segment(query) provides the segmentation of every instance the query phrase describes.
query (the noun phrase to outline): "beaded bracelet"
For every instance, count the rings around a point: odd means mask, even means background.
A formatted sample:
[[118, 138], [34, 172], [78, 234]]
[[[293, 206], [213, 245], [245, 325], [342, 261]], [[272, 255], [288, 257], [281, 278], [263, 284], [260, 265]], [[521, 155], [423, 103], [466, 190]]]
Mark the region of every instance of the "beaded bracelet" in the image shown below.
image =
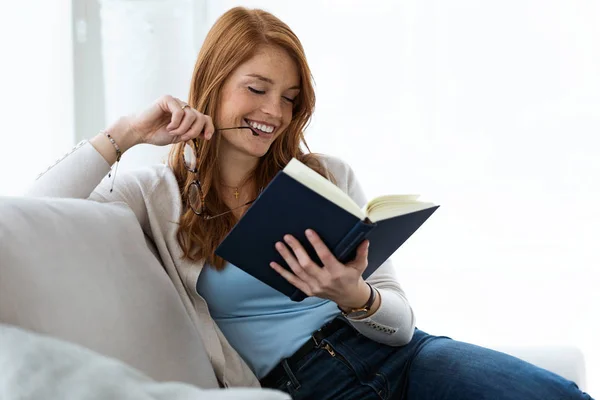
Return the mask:
[[[118, 164], [121, 158], [122, 154], [122, 153], [118, 145], [115, 140], [111, 137], [109, 133], [103, 131], [102, 133], [108, 138], [115, 148], [117, 157], [116, 162], [115, 171], [113, 181], [111, 185], [110, 192], [111, 193], [113, 192], [114, 182], [116, 178], [117, 168], [118, 170]], [[111, 166], [111, 170], [108, 175], [109, 179], [111, 176], [112, 168]]]

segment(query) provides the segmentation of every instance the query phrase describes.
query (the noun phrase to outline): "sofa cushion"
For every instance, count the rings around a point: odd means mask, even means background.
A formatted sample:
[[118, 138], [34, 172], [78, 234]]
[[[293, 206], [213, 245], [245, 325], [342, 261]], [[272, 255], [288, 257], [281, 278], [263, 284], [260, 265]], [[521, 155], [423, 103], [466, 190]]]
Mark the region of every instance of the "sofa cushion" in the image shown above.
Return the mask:
[[290, 400], [289, 396], [285, 393], [270, 389], [253, 388], [217, 389], [201, 389], [188, 384], [177, 382], [155, 382], [143, 374], [118, 360], [104, 356], [72, 343], [0, 323], [0, 392], [0, 397], [4, 400], [18, 399], [37, 400], [55, 399], [66, 400], [86, 400], [107, 399], [130, 400]]
[[133, 212], [123, 203], [102, 204], [88, 200], [66, 199], [0, 197], [0, 322], [13, 325], [82, 345], [101, 354], [121, 360], [158, 381], [179, 381], [206, 388], [219, 387], [199, 334], [187, 314], [178, 294], [159, 261], [146, 245], [146, 239]]

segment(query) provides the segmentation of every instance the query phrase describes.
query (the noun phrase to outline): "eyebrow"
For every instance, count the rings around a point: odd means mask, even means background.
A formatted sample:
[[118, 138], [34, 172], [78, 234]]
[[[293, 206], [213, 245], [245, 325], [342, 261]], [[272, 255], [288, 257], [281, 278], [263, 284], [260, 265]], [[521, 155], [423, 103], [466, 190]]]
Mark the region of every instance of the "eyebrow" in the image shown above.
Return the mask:
[[[267, 77], [257, 74], [249, 74], [245, 76], [256, 78], [260, 80], [268, 83], [273, 85], [275, 82], [271, 79]], [[300, 90], [300, 87], [298, 86], [294, 86], [287, 89], [288, 90]]]

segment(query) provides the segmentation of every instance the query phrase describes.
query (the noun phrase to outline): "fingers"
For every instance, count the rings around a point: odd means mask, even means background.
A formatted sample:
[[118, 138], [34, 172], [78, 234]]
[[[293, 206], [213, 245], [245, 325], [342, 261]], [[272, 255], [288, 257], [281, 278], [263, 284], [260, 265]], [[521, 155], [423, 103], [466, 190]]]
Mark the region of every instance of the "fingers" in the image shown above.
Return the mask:
[[211, 117], [208, 116], [203, 114], [200, 114], [204, 122], [202, 126], [199, 131], [198, 135], [203, 137], [204, 139], [209, 140], [211, 139], [215, 131], [215, 128]]
[[368, 249], [370, 244], [369, 240], [364, 240], [361, 244], [357, 249], [357, 253], [355, 258], [352, 262], [347, 265], [352, 267], [356, 269], [361, 272], [361, 275], [365, 271], [368, 265]]
[[[294, 251], [294, 255], [286, 245], [281, 242], [277, 242], [275, 246], [278, 252], [279, 252], [290, 268], [298, 278], [310, 286], [314, 286], [316, 282], [313, 274], [308, 271], [313, 263], [307, 255], [308, 261], [303, 257], [298, 257], [300, 253], [305, 252], [300, 243], [290, 235], [286, 235], [284, 239]], [[289, 242], [295, 242], [293, 245]], [[305, 261], [299, 261], [301, 258]], [[315, 268], [319, 268], [318, 266], [314, 266]], [[310, 294], [305, 292], [308, 296]]]
[[[180, 122], [179, 125], [171, 129], [170, 132], [173, 136], [180, 136], [186, 134], [198, 117], [197, 112], [194, 112], [190, 107], [186, 107], [186, 108], [182, 110], [183, 114], [183, 117]], [[173, 123], [171, 121], [171, 126]]]
[[210, 140], [214, 133], [214, 126], [211, 118], [194, 110], [193, 112], [197, 113], [196, 118], [194, 122], [184, 134], [183, 133], [180, 140], [184, 142], [198, 137], [202, 137], [203, 139]]
[[180, 125], [186, 114], [184, 109], [181, 108], [185, 103], [171, 96], [165, 96], [163, 99], [164, 105], [171, 114], [171, 122], [166, 127], [168, 131], [176, 130]]
[[329, 249], [326, 244], [322, 241], [316, 232], [308, 228], [305, 233], [309, 241], [312, 245], [320, 259], [325, 266], [334, 264], [339, 261], [337, 259]]
[[[310, 229], [307, 229], [305, 233], [309, 241], [312, 245], [320, 259], [324, 265], [326, 270], [328, 269], [334, 276], [339, 267], [345, 267], [344, 264], [340, 263], [324, 242], [320, 238], [317, 233]], [[358, 270], [362, 273], [366, 268], [368, 264], [368, 253], [369, 241], [365, 240], [358, 246], [355, 259], [347, 265]]]
[[315, 264], [302, 245], [293, 235], [288, 234], [284, 236], [284, 241], [287, 243], [294, 253], [295, 257], [302, 268], [306, 273], [313, 277], [317, 277], [323, 272], [321, 267]]
[[209, 116], [203, 114], [190, 106], [185, 107], [186, 103], [176, 98], [169, 96], [165, 96], [164, 101], [167, 109], [171, 114], [171, 119], [166, 128], [169, 133], [179, 141], [184, 142], [201, 136], [208, 141], [213, 136], [215, 129], [212, 120]]
[[310, 243], [323, 263], [323, 268], [313, 262], [303, 245], [293, 236], [289, 234], [284, 236], [284, 240], [287, 246], [282, 242], [277, 242], [275, 246], [277, 250], [289, 267], [290, 271], [271, 261], [270, 266], [290, 283], [302, 291], [308, 296], [317, 296], [333, 300], [347, 297], [349, 288], [356, 288], [356, 283], [368, 265], [368, 254], [369, 240], [364, 240], [357, 249], [356, 257], [353, 261], [345, 265], [340, 262], [314, 231], [309, 229], [305, 233]]
[[205, 126], [203, 131], [204, 137], [206, 140], [210, 140], [214, 134], [215, 130], [215, 128], [211, 117], [205, 115], [203, 116], [207, 119], [207, 123]]
[[[205, 119], [198, 116], [188, 130], [187, 128], [181, 136], [180, 141], [184, 142], [188, 141], [199, 136], [203, 129], [205, 124]], [[174, 130], [171, 134], [177, 134]]]
[[275, 262], [270, 262], [270, 266], [276, 271], [285, 279], [291, 284], [302, 291], [308, 296], [312, 296], [312, 294], [309, 286], [295, 275]]

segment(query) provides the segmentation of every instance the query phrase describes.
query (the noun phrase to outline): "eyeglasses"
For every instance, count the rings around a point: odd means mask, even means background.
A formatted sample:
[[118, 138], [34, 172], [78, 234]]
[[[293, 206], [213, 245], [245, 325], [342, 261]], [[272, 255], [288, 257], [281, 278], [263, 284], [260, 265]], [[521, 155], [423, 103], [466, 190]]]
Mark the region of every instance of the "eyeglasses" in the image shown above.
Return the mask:
[[[239, 206], [222, 213], [215, 215], [208, 215], [205, 204], [205, 197], [201, 187], [201, 183], [197, 178], [185, 189], [185, 197], [189, 207], [195, 214], [201, 217], [205, 220], [210, 220], [230, 213], [236, 210], [252, 204], [256, 199], [247, 202]], [[182, 156], [185, 167], [190, 173], [197, 174], [199, 170], [197, 163], [199, 147], [197, 140], [195, 139], [187, 142], [182, 153]], [[239, 126], [241, 127], [236, 127], [217, 129], [214, 131], [220, 131], [238, 129], [250, 129], [253, 134], [257, 135], [249, 126]], [[259, 194], [263, 189], [261, 188]]]

